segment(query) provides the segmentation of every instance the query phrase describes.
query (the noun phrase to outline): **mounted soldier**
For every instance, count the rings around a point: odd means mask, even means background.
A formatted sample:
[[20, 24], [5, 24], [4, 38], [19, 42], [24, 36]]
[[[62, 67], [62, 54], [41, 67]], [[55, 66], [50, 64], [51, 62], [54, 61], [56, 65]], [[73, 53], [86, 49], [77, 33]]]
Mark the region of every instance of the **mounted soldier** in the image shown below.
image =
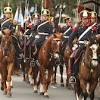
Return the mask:
[[4, 17], [1, 21], [1, 29], [3, 34], [5, 34], [4, 30], [5, 32], [5, 29], [9, 28], [7, 29], [10, 29], [11, 32], [15, 31], [14, 30], [13, 22], [13, 18], [12, 9], [9, 4], [5, 7], [4, 8]]
[[[70, 35], [72, 32], [73, 27], [71, 18], [68, 16], [66, 17], [65, 18], [65, 22], [66, 22], [64, 26], [62, 27], [60, 27], [60, 32], [63, 33], [62, 46], [61, 52], [64, 53], [65, 47], [66, 49], [66, 44], [68, 44], [68, 40]], [[64, 54], [63, 53], [63, 55], [64, 55]]]
[[[91, 26], [90, 19], [90, 18], [92, 14], [86, 10], [84, 10], [80, 12], [81, 19], [82, 23], [81, 26], [79, 26], [74, 29], [73, 30], [70, 36], [68, 41], [68, 45], [71, 51], [73, 48], [73, 52], [70, 58], [70, 63], [71, 61], [70, 65], [71, 64], [70, 66], [72, 71], [72, 75], [69, 80], [69, 83], [75, 83], [76, 81], [76, 77], [78, 73], [79, 67], [79, 60], [81, 56], [83, 51], [85, 48], [85, 46], [88, 40], [89, 40], [93, 37], [92, 36], [97, 34], [97, 32], [94, 32], [93, 26], [94, 28], [96, 24], [97, 23], [93, 23]], [[73, 47], [73, 41], [76, 37], [78, 41], [78, 45], [75, 47]]]
[[65, 22], [66, 25], [62, 27], [60, 31], [63, 33], [64, 37], [64, 43], [67, 44], [69, 36], [72, 32], [73, 24], [72, 26], [72, 21], [70, 17], [66, 17], [65, 21], [66, 19], [66, 24]]
[[36, 38], [35, 41], [36, 46], [39, 46], [40, 47], [46, 38], [48, 36], [52, 34], [53, 34], [53, 26], [50, 20], [49, 19], [50, 15], [50, 11], [48, 9], [44, 9], [42, 12], [41, 18], [41, 22], [38, 26], [37, 29], [37, 33], [38, 33], [35, 38]]
[[0, 48], [1, 46], [0, 50], [0, 54], [2, 54], [0, 57], [1, 57], [0, 64], [2, 65], [1, 68], [2, 81], [3, 81], [5, 85], [3, 85], [4, 90], [5, 94], [9, 94], [7, 95], [11, 96], [11, 92], [12, 80], [11, 78], [14, 66], [15, 56], [15, 50], [13, 41], [13, 37], [12, 37], [14, 30], [13, 22], [13, 18], [12, 9], [9, 4], [5, 7], [4, 8], [4, 18], [2, 19], [1, 26], [1, 30], [3, 35], [1, 39], [1, 43]]
[[32, 21], [29, 26], [30, 27], [27, 31], [26, 34], [29, 35], [29, 42], [28, 40], [27, 45], [32, 44], [35, 39], [35, 35], [37, 35], [37, 28], [38, 26], [41, 22], [40, 18], [40, 14], [38, 12], [34, 12], [34, 14], [32, 16]]

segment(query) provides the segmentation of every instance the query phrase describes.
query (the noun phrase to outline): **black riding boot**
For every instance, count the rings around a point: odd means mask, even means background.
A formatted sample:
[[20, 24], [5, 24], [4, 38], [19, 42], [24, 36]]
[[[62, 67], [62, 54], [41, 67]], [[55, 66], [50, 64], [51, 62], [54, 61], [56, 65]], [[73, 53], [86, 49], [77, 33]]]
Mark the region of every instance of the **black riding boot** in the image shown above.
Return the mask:
[[76, 83], [75, 70], [74, 66], [75, 68], [74, 64], [74, 60], [75, 62], [74, 58], [71, 58], [70, 62], [71, 66], [70, 64], [71, 68], [71, 75], [69, 79], [69, 83], [74, 84], [72, 83]]

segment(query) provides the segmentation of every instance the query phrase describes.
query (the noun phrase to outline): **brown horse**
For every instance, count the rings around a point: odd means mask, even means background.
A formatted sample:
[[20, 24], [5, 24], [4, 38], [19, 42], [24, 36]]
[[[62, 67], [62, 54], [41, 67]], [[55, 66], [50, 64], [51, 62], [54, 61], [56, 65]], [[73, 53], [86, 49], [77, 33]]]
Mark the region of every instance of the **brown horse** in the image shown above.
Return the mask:
[[14, 65], [13, 67], [14, 63], [15, 53], [15, 49], [13, 45], [12, 38], [12, 36], [8, 34], [9, 35], [4, 34], [6, 35], [2, 38], [0, 48], [0, 71], [2, 80], [1, 81], [1, 89], [4, 90], [4, 94], [6, 95], [7, 94], [9, 96], [11, 96], [11, 82], [12, 78], [11, 78], [13, 70]]
[[62, 33], [56, 33], [52, 35], [44, 42], [44, 43], [40, 49], [39, 53], [39, 57], [37, 58], [39, 58], [40, 70], [40, 94], [43, 94], [44, 92], [44, 96], [48, 97], [48, 87], [51, 81], [51, 77], [53, 73], [54, 58], [58, 57], [59, 56], [60, 44], [62, 37]]
[[83, 55], [82, 54], [82, 59], [80, 63], [79, 71], [79, 75], [78, 75], [76, 84], [75, 85], [75, 89], [76, 99], [79, 100], [79, 99], [81, 95], [82, 100], [86, 100], [89, 95], [90, 99], [90, 100], [94, 100], [94, 92], [97, 85], [100, 72], [100, 58], [99, 60], [100, 52], [100, 44], [94, 42], [90, 42], [86, 47], [86, 49]]

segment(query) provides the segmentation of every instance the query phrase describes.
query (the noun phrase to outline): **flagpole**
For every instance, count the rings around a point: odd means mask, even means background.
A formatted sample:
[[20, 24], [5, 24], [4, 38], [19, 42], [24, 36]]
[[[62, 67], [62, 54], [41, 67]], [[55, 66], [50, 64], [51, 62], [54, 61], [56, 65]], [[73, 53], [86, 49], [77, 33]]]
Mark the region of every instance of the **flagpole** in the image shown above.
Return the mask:
[[41, 14], [42, 16], [42, 12], [44, 8], [43, 7], [43, 0], [42, 0], [41, 5]]
[[[24, 34], [24, 61], [25, 63], [26, 54], [25, 56], [26, 52], [26, 39], [25, 35], [26, 29], [26, 22], [24, 22], [25, 26], [24, 25], [25, 29], [24, 27], [25, 30], [23, 36]], [[25, 5], [25, 9], [26, 11], [27, 5], [27, 0], [26, 0]], [[24, 17], [25, 19], [25, 14]], [[25, 13], [26, 13], [27, 12], [25, 12]]]
[[77, 5], [78, 7], [76, 11], [76, 13], [77, 11], [76, 16], [78, 22], [79, 16], [78, 11], [80, 3], [80, 0], [77, 0]]

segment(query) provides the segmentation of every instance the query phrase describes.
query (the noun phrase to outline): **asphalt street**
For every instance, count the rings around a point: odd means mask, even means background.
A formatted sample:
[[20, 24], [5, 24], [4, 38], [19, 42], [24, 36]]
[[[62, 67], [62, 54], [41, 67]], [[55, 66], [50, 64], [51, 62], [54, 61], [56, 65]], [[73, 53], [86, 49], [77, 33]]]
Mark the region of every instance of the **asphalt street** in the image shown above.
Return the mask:
[[[4, 92], [0, 91], [0, 100], [75, 100], [74, 90], [73, 92], [73, 90], [69, 90], [69, 89], [65, 87], [61, 87], [59, 84], [59, 74], [57, 80], [58, 81], [58, 85], [55, 87], [51, 86], [50, 85], [49, 90], [48, 92], [50, 97], [48, 98], [46, 98], [42, 96], [38, 93], [34, 93], [33, 90], [32, 86], [31, 86], [28, 84], [22, 81], [22, 77], [20, 76], [21, 77], [15, 76], [13, 78], [13, 86], [12, 93], [12, 97], [8, 98], [7, 96], [3, 95], [3, 93]], [[100, 89], [98, 90], [96, 90], [96, 95], [95, 100], [100, 100]]]

